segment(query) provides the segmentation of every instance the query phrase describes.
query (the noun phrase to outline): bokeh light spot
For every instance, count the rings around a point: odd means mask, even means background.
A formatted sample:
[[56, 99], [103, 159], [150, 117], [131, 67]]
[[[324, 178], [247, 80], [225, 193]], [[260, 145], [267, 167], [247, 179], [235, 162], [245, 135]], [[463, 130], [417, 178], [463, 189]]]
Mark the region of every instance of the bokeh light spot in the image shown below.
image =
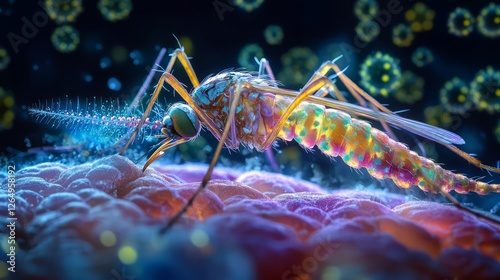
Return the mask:
[[118, 251], [118, 257], [123, 264], [125, 264], [129, 265], [135, 263], [137, 259], [137, 253], [135, 249], [130, 246], [122, 246]]

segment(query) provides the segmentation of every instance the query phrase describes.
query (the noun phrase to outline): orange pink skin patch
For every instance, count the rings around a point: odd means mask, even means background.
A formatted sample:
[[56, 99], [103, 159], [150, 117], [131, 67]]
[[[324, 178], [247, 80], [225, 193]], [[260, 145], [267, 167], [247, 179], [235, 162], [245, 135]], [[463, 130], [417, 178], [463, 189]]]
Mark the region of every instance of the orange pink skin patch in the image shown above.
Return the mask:
[[[374, 191], [341, 190], [329, 192], [314, 184], [279, 174], [256, 171], [244, 172], [227, 169], [216, 169], [213, 178], [184, 217], [165, 235], [159, 236], [158, 231], [183, 205], [194, 192], [206, 170], [206, 166], [180, 166], [154, 165], [143, 173], [138, 166], [122, 156], [112, 156], [74, 167], [48, 162], [17, 171], [17, 256], [25, 268], [17, 274], [22, 278], [38, 277], [49, 278], [57, 276], [68, 279], [75, 275], [83, 277], [111, 278], [110, 271], [126, 267], [126, 274], [145, 279], [161, 276], [189, 279], [318, 279], [331, 275], [350, 278], [380, 276], [403, 278], [413, 277], [439, 279], [468, 278], [483, 279], [500, 274], [500, 226], [478, 218], [451, 206], [422, 201], [408, 201], [404, 196]], [[125, 246], [134, 250], [136, 258], [126, 265], [120, 252]], [[103, 232], [112, 232], [115, 242], [112, 246], [104, 245], [102, 240]], [[4, 203], [6, 197], [3, 191], [0, 202]], [[55, 269], [62, 266], [69, 269]]]

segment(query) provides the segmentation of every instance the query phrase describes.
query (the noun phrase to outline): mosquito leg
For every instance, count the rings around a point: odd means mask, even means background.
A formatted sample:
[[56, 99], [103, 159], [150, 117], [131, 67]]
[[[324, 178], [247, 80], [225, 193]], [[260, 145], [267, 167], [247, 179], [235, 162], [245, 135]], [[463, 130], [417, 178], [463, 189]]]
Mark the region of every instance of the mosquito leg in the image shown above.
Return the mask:
[[462, 204], [455, 198], [449, 193], [442, 190], [440, 186], [436, 185], [432, 179], [427, 176], [424, 172], [419, 172], [419, 175], [423, 177], [428, 184], [433, 187], [434, 190], [442, 195], [449, 201], [458, 208], [466, 211], [476, 216], [477, 217], [483, 218], [490, 221], [495, 223], [500, 224], [500, 219], [496, 217], [480, 211], [467, 207]]
[[259, 62], [256, 58], [256, 60], [259, 65], [259, 72], [258, 76], [267, 76], [274, 82], [276, 82], [275, 76], [273, 72], [269, 62], [264, 58], [262, 58]]
[[148, 104], [145, 111], [144, 112], [142, 117], [129, 139], [126, 143], [122, 149], [119, 154], [123, 154], [131, 143], [133, 142], [139, 131], [142, 127], [154, 105], [162, 88], [164, 82], [164, 78], [167, 73], [165, 72], [159, 80], [157, 84], [154, 92], [151, 99]]
[[236, 108], [238, 105], [240, 99], [241, 91], [244, 81], [240, 80], [237, 85], [230, 107], [228, 118], [227, 118], [221, 138], [213, 156], [212, 160], [208, 169], [200, 184], [199, 188], [195, 192], [188, 201], [174, 217], [170, 219], [166, 226], [162, 227], [160, 230], [160, 234], [163, 234], [175, 224], [179, 219], [192, 205], [194, 201], [201, 191], [205, 188], [209, 181], [213, 172], [215, 165], [216, 164], [226, 140], [231, 129], [232, 120], [234, 120]]
[[[348, 90], [362, 106], [366, 106], [365, 100], [367, 101], [375, 112], [381, 111], [390, 114], [394, 113], [388, 109], [383, 105], [378, 102], [377, 100], [367, 93], [356, 84], [348, 77], [342, 74], [342, 72], [338, 66], [334, 63], [326, 63], [325, 68], [323, 71], [331, 69], [334, 71]], [[392, 138], [397, 141], [398, 139], [389, 126], [383, 119], [378, 119], [384, 129], [388, 134]]]
[[[302, 101], [312, 94], [315, 90], [319, 90], [329, 83], [331, 84], [331, 81], [324, 76], [318, 75], [318, 78], [311, 78], [311, 80], [305, 88], [299, 93], [293, 91], [276, 88], [257, 86], [252, 86], [256, 89], [269, 92], [280, 95], [293, 97], [295, 99], [289, 106], [280, 119], [274, 130], [268, 137], [265, 143], [269, 144], [273, 142], [290, 114], [298, 105]], [[485, 165], [481, 163], [476, 159], [450, 144], [439, 142], [441, 144], [450, 149], [473, 164], [481, 168], [500, 173], [500, 168], [497, 168]], [[434, 187], [436, 191], [440, 193], [458, 207], [464, 209], [476, 215], [495, 221], [495, 219], [490, 217], [483, 213], [472, 210], [462, 205], [449, 194], [444, 192], [438, 187]], [[342, 74], [338, 77], [345, 77], [348, 83], [355, 84]], [[320, 79], [324, 81], [318, 87], [313, 84], [317, 83]], [[429, 178], [427, 178], [428, 184], [433, 185], [433, 181]], [[337, 66], [337, 70], [340, 71], [340, 70]]]
[[[215, 137], [220, 139], [221, 133], [212, 120], [210, 120], [206, 114], [197, 106], [192, 98], [182, 84], [171, 74], [175, 61], [178, 59], [186, 72], [194, 88], [199, 87], [199, 81], [191, 64], [187, 55], [182, 47], [177, 49], [171, 54], [171, 58], [164, 72], [156, 85], [155, 90], [149, 103], [143, 115], [136, 128], [125, 145], [119, 153], [123, 154], [127, 148], [133, 141], [137, 135], [139, 130], [143, 125], [154, 105], [163, 86], [164, 82], [166, 82], [173, 87], [175, 91], [179, 93], [184, 100], [193, 108], [199, 117], [203, 120], [205, 124]], [[235, 145], [231, 141], [225, 141], [228, 146]]]
[[[341, 74], [342, 71], [340, 69], [336, 64], [329, 62], [325, 62], [321, 68], [316, 71], [315, 75], [321, 74], [325, 74], [331, 69], [336, 73], [341, 80], [355, 97], [357, 95], [364, 98], [376, 108], [385, 113], [393, 114], [393, 112], [389, 110], [364, 91], [345, 75]], [[500, 174], [500, 168], [497, 168], [483, 164], [477, 159], [469, 155], [455, 146], [448, 144], [440, 143], [472, 164], [480, 168], [486, 169]], [[381, 120], [380, 121], [386, 132], [395, 140], [397, 139], [392, 131], [385, 121]]]
[[465, 159], [465, 160], [479, 168], [488, 170], [496, 173], [500, 173], [500, 168], [496, 167], [489, 166], [482, 163], [477, 159], [463, 151], [451, 144], [442, 144], [446, 147], [461, 157]]
[[[215, 124], [202, 110], [194, 101], [187, 91], [183, 86], [172, 74], [168, 73], [164, 73], [160, 87], [163, 85], [163, 80], [168, 84], [173, 87], [175, 91], [177, 91], [186, 102], [195, 112], [205, 125], [216, 138], [219, 139], [223, 136], [222, 135], [219, 129]], [[227, 145], [231, 146], [231, 142], [226, 141]]]
[[[276, 83], [275, 77], [269, 62], [264, 58], [263, 58], [259, 61], [256, 59], [259, 65], [259, 72], [258, 76], [260, 77], [264, 76], [268, 76], [270, 80], [274, 83]], [[270, 147], [265, 150], [265, 154], [268, 161], [270, 165], [272, 170], [275, 172], [280, 172], [280, 169], [278, 164], [276, 158], [273, 153], [272, 147]]]
[[162, 48], [159, 53], [154, 63], [145, 80], [134, 99], [129, 106], [129, 110], [131, 110], [135, 108], [139, 103], [139, 102], [146, 92], [146, 89], [151, 82], [158, 66], [163, 58], [166, 52], [166, 48]]
[[[340, 68], [334, 63], [326, 63], [325, 68], [321, 69], [320, 73], [326, 73], [330, 69], [332, 69], [346, 86], [353, 95], [358, 94], [364, 98], [371, 103], [374, 108], [384, 112], [394, 114], [384, 106], [377, 101], [358, 86], [351, 80], [347, 76], [342, 74], [337, 74], [341, 72]], [[440, 143], [452, 151], [477, 167], [482, 168], [498, 173], [500, 173], [500, 169], [483, 164], [478, 160], [457, 148], [455, 145]], [[491, 218], [486, 217], [485, 214], [477, 213], [477, 211], [468, 208], [462, 205], [455, 199], [451, 195], [447, 193], [442, 192], [438, 186], [437, 190], [451, 202], [456, 205], [460, 208], [466, 209], [470, 212], [474, 214], [479, 215], [491, 220]], [[393, 139], [397, 140], [389, 127], [386, 122], [381, 120], [381, 123], [385, 130]]]
[[165, 74], [170, 73], [177, 58], [179, 58], [179, 60], [186, 70], [187, 73], [193, 84], [197, 86], [199, 83], [197, 78], [192, 67], [187, 58], [187, 56], [182, 49], [177, 49], [171, 54], [171, 58], [165, 71], [160, 79], [159, 79], [154, 92], [151, 99], [148, 104], [144, 113], [136, 128], [125, 145], [122, 149], [119, 154], [123, 154], [128, 147], [133, 141], [137, 135], [139, 130], [140, 130], [153, 107], [163, 86]]
[[[332, 89], [333, 85], [331, 81], [327, 78], [323, 76], [310, 82], [297, 94], [295, 98], [289, 105], [275, 126], [272, 131], [264, 142], [262, 147], [267, 147], [271, 146], [274, 141], [285, 124], [288, 118], [301, 102], [305, 100], [308, 97], [312, 95], [319, 90], [326, 87]], [[271, 91], [272, 87], [264, 87]]]
[[[342, 81], [353, 95], [357, 94], [365, 99], [369, 102], [376, 108], [383, 112], [393, 114], [393, 112], [389, 110], [364, 91], [345, 75], [341, 74], [337, 74]], [[477, 159], [469, 155], [455, 146], [448, 144], [440, 143], [472, 164], [480, 168], [481, 168], [498, 173], [500, 173], [500, 168], [497, 168], [483, 164]], [[323, 67], [318, 70], [317, 72], [326, 74], [331, 68], [336, 73], [341, 73], [340, 68], [336, 64], [332, 63], [325, 63]], [[392, 131], [385, 121], [381, 120], [380, 121], [385, 130], [393, 139], [397, 140]]]
[[[179, 61], [185, 70], [191, 82], [195, 88], [199, 86], [199, 81], [190, 62], [188, 57], [184, 51], [182, 47], [177, 49], [171, 54], [171, 58], [165, 70], [160, 79], [159, 79], [152, 97], [147, 106], [140, 121], [123, 148], [122, 149], [119, 154], [123, 154], [128, 147], [134, 140], [149, 114], [153, 107], [156, 101], [164, 83], [167, 75], [171, 73], [176, 60], [180, 60]], [[183, 96], [187, 103], [191, 103], [185, 98], [187, 98], [193, 103], [191, 98], [188, 93]]]
[[[343, 71], [334, 63], [338, 60], [343, 56], [340, 56], [331, 61], [324, 62], [319, 68], [313, 75], [310, 79], [308, 83], [320, 77], [325, 76], [331, 70], [335, 71], [335, 76], [340, 78], [341, 82], [347, 87], [348, 91], [358, 102], [362, 106], [366, 107], [366, 101], [368, 101], [375, 112], [382, 111], [389, 114], [393, 114], [393, 112], [389, 110], [383, 105], [378, 102], [378, 101], [368, 94], [353, 82], [347, 76], [343, 75]], [[397, 137], [392, 131], [388, 124], [383, 120], [379, 118], [379, 121], [384, 129], [388, 134], [392, 138], [397, 141]], [[345, 102], [347, 101], [338, 90], [335, 86], [334, 93], [338, 100]]]

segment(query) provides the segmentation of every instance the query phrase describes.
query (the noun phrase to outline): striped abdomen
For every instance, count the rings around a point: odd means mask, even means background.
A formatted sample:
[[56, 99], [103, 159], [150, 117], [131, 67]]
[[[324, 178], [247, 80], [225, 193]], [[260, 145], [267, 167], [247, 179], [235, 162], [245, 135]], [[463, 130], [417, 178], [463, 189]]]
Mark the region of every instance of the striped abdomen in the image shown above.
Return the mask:
[[[366, 168], [370, 175], [378, 179], [391, 178], [399, 188], [407, 188], [416, 185], [425, 191], [436, 192], [436, 186], [447, 192], [454, 190], [460, 193], [475, 192], [481, 194], [485, 194], [489, 192], [500, 192], [500, 184], [488, 184], [472, 180], [462, 175], [445, 170], [428, 158], [422, 157], [410, 150], [402, 143], [393, 140], [383, 132], [373, 127], [367, 122], [352, 118], [344, 112], [332, 109], [327, 109], [323, 106], [311, 103], [303, 102], [292, 114], [277, 137], [289, 141], [293, 139], [305, 148], [312, 148], [316, 146], [325, 154], [332, 157], [339, 156], [350, 166], [358, 169], [362, 167]], [[286, 108], [291, 101], [286, 98], [277, 96], [275, 102], [275, 117], [279, 116]]]

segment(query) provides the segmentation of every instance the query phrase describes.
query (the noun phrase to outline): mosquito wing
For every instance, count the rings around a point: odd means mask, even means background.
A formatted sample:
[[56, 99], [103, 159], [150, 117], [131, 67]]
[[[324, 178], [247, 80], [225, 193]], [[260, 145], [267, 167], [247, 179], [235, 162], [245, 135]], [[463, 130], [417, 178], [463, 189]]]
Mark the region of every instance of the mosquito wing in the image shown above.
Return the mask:
[[393, 114], [389, 114], [372, 110], [368, 108], [362, 107], [357, 105], [339, 101], [338, 100], [322, 98], [322, 97], [311, 96], [306, 99], [327, 107], [347, 112], [370, 119], [378, 120], [382, 120], [394, 127], [397, 127], [408, 131], [420, 136], [439, 143], [446, 144], [463, 144], [466, 142], [460, 136], [447, 130], [424, 123], [409, 119]]

